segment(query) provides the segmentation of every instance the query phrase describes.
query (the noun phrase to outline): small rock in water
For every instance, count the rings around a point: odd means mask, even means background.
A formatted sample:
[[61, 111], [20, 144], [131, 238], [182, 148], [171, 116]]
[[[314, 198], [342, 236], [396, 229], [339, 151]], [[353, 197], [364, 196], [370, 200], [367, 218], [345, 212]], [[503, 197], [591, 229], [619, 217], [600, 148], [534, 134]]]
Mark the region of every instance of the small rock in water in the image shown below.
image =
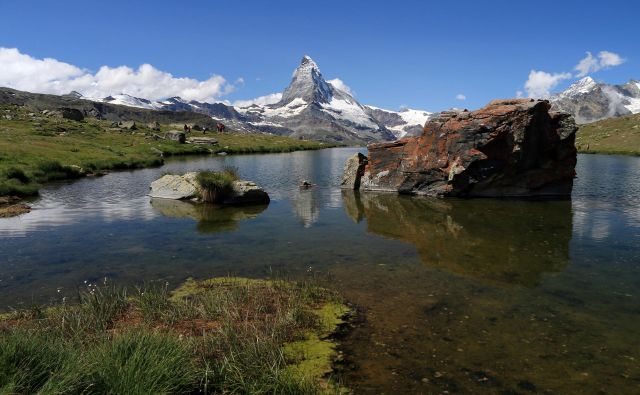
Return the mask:
[[300, 186], [304, 188], [308, 188], [313, 186], [315, 185], [310, 182], [306, 180], [303, 180], [300, 184]]

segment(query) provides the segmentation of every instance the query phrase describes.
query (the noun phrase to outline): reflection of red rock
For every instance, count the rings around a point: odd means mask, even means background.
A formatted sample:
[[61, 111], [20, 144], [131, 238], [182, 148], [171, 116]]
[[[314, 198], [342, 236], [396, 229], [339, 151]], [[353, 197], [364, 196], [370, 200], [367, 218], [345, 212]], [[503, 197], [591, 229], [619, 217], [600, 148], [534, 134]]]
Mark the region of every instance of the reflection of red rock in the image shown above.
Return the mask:
[[424, 266], [439, 269], [492, 284], [514, 284], [533, 286], [539, 284], [545, 273], [564, 270], [569, 261], [569, 244], [572, 234], [572, 221], [571, 202], [567, 200], [526, 202], [489, 199], [448, 199], [418, 198], [385, 193], [363, 193], [356, 191], [342, 190], [343, 204], [346, 214], [356, 222], [366, 221], [367, 231], [373, 234], [414, 244]]
[[571, 116], [565, 113], [551, 112], [548, 101], [526, 99], [498, 100], [477, 111], [447, 111], [428, 121], [421, 136], [410, 137], [393, 142], [368, 145], [369, 154], [368, 163], [360, 184], [362, 190], [380, 190], [414, 194], [448, 196], [569, 196], [572, 188], [576, 162], [575, 135], [577, 128]]

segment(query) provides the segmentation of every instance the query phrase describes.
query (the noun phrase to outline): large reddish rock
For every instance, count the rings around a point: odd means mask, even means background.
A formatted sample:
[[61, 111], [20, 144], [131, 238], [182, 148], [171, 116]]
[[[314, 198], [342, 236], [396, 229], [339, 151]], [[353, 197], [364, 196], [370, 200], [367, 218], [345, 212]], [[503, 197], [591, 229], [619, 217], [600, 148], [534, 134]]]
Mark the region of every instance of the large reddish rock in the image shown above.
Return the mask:
[[549, 101], [528, 99], [494, 100], [478, 111], [446, 111], [426, 122], [422, 135], [385, 143], [370, 144], [366, 167], [359, 183], [361, 190], [378, 191], [396, 191], [400, 193], [436, 196], [530, 197], [535, 196], [570, 197], [574, 178], [577, 152], [574, 144], [577, 127], [569, 113], [551, 112]]

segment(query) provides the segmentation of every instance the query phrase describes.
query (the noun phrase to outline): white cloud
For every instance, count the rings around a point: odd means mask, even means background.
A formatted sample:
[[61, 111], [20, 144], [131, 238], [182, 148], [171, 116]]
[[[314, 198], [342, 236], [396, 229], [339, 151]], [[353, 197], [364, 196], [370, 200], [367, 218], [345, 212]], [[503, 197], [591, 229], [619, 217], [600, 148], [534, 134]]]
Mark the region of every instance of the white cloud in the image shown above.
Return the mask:
[[518, 98], [522, 98], [523, 96], [523, 92], [521, 90], [517, 90], [516, 93], [516, 97]]
[[465, 95], [461, 93], [455, 96], [456, 100], [463, 101], [467, 99]]
[[179, 96], [185, 99], [214, 102], [220, 96], [231, 92], [236, 88], [221, 76], [215, 75], [204, 81], [183, 77], [175, 77], [171, 74], [157, 69], [149, 64], [144, 64], [135, 69], [125, 66], [113, 67], [103, 66], [95, 73], [52, 58], [37, 59], [22, 53], [17, 49], [0, 47], [0, 85], [26, 91], [42, 93], [64, 94], [74, 90], [86, 96], [99, 98], [114, 94], [123, 93], [138, 97], [154, 100], [175, 96]]
[[620, 65], [626, 61], [618, 54], [608, 51], [600, 51], [597, 57], [594, 57], [591, 52], [586, 52], [586, 56], [582, 59], [579, 62], [574, 68], [577, 72], [576, 77], [583, 77], [590, 73], [596, 72], [600, 70]]
[[239, 107], [245, 107], [249, 106], [253, 104], [263, 105], [276, 103], [282, 99], [282, 93], [273, 93], [268, 95], [258, 97], [254, 99], [246, 100], [236, 100], [232, 105]]
[[345, 92], [353, 96], [355, 96], [355, 92], [347, 85], [341, 80], [338, 78], [334, 78], [336, 79], [328, 80], [327, 82], [337, 89]]
[[550, 96], [551, 90], [557, 86], [562, 81], [572, 77], [571, 73], [549, 73], [542, 71], [531, 70], [528, 79], [525, 83], [525, 89], [529, 97], [536, 98], [546, 98]]
[[627, 61], [621, 57], [617, 54], [612, 52], [606, 51], [602, 51], [599, 53], [600, 63], [602, 68], [617, 66]]
[[[548, 98], [551, 94], [551, 92], [561, 81], [573, 78], [581, 78], [590, 73], [620, 65], [627, 60], [615, 53], [608, 51], [600, 51], [597, 56], [593, 56], [591, 52], [586, 52], [586, 56], [578, 62], [578, 64], [573, 69], [578, 72], [574, 75], [566, 72], [558, 73], [550, 73], [542, 71], [531, 70], [528, 79], [525, 83], [524, 87], [528, 96], [534, 98]], [[519, 98], [524, 94], [518, 90], [516, 94]]]

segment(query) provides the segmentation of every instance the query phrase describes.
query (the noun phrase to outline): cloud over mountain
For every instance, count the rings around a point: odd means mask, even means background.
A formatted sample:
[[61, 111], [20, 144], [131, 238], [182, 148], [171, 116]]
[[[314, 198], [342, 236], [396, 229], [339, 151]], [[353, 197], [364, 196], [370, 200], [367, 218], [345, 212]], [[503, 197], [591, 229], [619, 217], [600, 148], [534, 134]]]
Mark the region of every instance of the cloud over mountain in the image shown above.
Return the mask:
[[248, 100], [237, 100], [233, 102], [233, 105], [237, 107], [246, 107], [250, 106], [254, 104], [261, 105], [273, 104], [279, 102], [282, 97], [282, 93], [273, 93]]
[[574, 69], [578, 73], [574, 74], [567, 72], [550, 73], [545, 71], [531, 70], [528, 78], [524, 85], [525, 90], [528, 96], [534, 98], [550, 98], [552, 90], [558, 86], [562, 81], [571, 79], [584, 77], [588, 74], [619, 65], [627, 61], [618, 54], [608, 51], [600, 51], [597, 56], [593, 56], [591, 52], [586, 52], [586, 56], [578, 62]]
[[590, 73], [611, 67], [620, 65], [626, 61], [619, 55], [615, 53], [607, 51], [601, 51], [596, 58], [589, 52], [587, 52], [585, 58], [581, 59], [579, 63], [575, 66], [574, 70], [578, 71], [575, 77], [583, 77]]
[[143, 64], [136, 69], [126, 66], [111, 67], [103, 66], [95, 73], [52, 58], [38, 59], [22, 53], [18, 49], [0, 47], [0, 85], [26, 91], [42, 93], [63, 94], [75, 90], [86, 96], [100, 98], [116, 93], [121, 93], [155, 100], [175, 96], [179, 96], [187, 100], [216, 101], [218, 97], [233, 91], [235, 87], [226, 81], [222, 76], [214, 75], [205, 80], [182, 77], [176, 77], [149, 64]]

